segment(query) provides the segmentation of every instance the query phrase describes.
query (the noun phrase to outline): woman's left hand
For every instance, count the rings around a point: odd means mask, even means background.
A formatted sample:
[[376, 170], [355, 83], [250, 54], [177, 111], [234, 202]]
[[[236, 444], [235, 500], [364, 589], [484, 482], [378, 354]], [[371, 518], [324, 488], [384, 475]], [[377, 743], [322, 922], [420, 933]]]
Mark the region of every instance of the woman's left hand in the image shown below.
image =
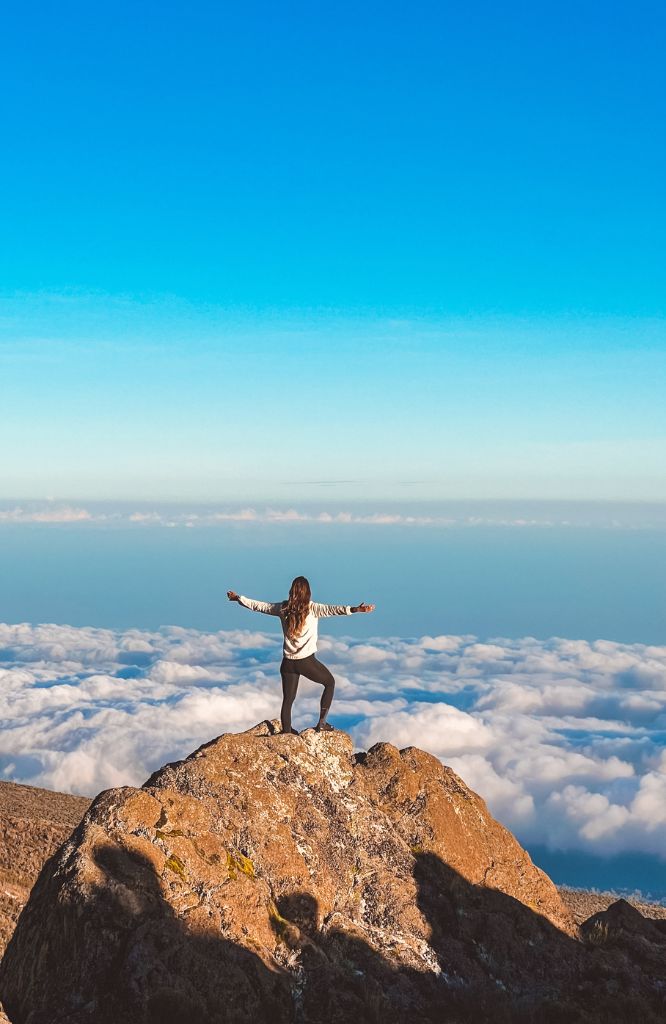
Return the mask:
[[375, 610], [375, 606], [376, 605], [372, 604], [361, 603], [352, 610], [356, 612], [365, 613], [369, 613]]

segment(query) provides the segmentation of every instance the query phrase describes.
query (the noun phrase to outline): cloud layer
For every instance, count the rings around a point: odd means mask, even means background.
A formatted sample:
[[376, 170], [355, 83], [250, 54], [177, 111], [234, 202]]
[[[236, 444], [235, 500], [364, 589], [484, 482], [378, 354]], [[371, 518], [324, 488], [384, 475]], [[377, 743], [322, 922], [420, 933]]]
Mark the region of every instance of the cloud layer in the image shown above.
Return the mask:
[[[544, 642], [529, 638], [480, 643], [473, 637], [425, 636], [413, 641], [387, 637], [365, 641], [322, 639], [319, 650], [338, 678], [333, 720], [350, 730], [360, 748], [384, 739], [399, 746], [418, 745], [436, 754], [486, 799], [493, 813], [525, 842], [601, 854], [636, 850], [662, 857], [666, 848], [666, 647], [554, 639]], [[279, 713], [279, 639], [275, 633], [232, 631], [206, 633], [175, 627], [149, 631], [0, 624], [0, 777], [90, 795], [109, 786], [140, 783], [163, 762], [181, 757], [222, 731], [236, 731]], [[315, 684], [302, 682], [295, 725], [313, 724], [320, 692]]]
[[527, 503], [521, 508], [520, 503], [451, 504], [435, 506], [429, 511], [399, 511], [388, 509], [349, 510], [337, 508], [254, 507], [213, 506], [193, 508], [163, 505], [135, 509], [100, 502], [87, 506], [48, 501], [16, 503], [0, 502], [0, 525], [43, 524], [90, 524], [106, 526], [189, 528], [222, 526], [230, 524], [297, 524], [426, 527], [524, 527], [560, 528], [573, 527], [660, 529], [666, 527], [666, 504], [633, 505], [608, 503], [595, 505], [588, 503]]

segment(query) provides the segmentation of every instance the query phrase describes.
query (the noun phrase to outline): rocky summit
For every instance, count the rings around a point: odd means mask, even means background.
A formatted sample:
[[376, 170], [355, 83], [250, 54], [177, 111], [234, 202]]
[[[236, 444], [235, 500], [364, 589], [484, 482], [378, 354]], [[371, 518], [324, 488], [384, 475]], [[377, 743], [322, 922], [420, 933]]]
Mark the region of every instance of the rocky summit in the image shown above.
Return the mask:
[[347, 1024], [351, 1022], [563, 1021], [663, 1020], [666, 935], [658, 926], [642, 931], [633, 915], [621, 912], [590, 926], [584, 938], [552, 883], [456, 774], [426, 752], [378, 744], [366, 753], [354, 753], [351, 738], [341, 732], [283, 735], [268, 721], [243, 734], [224, 734], [183, 761], [162, 767], [141, 789], [123, 788], [100, 793], [71, 837], [46, 864], [23, 911], [0, 968], [0, 997], [13, 1024], [177, 1024]]

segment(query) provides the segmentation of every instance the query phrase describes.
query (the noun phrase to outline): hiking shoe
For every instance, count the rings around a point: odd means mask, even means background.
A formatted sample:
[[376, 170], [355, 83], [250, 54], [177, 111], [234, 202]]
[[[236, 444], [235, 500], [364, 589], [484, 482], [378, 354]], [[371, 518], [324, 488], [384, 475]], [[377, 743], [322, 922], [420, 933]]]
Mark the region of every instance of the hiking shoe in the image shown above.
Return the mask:
[[315, 726], [315, 731], [319, 732], [323, 732], [334, 731], [334, 727], [325, 721], [324, 723], [318, 723], [316, 727]]

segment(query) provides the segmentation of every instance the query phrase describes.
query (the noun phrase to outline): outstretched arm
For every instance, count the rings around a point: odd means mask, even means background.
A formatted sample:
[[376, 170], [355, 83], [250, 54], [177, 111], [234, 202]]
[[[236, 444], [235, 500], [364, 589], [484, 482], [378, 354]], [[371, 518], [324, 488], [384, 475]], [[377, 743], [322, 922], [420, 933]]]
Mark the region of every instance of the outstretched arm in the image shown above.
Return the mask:
[[282, 602], [271, 603], [254, 600], [237, 594], [231, 590], [227, 592], [228, 600], [237, 602], [247, 609], [265, 614], [278, 616], [282, 607]]
[[359, 612], [372, 612], [376, 606], [363, 603], [356, 606], [344, 605], [331, 605], [316, 603], [311, 605], [313, 614], [318, 618], [340, 615], [347, 615]]

